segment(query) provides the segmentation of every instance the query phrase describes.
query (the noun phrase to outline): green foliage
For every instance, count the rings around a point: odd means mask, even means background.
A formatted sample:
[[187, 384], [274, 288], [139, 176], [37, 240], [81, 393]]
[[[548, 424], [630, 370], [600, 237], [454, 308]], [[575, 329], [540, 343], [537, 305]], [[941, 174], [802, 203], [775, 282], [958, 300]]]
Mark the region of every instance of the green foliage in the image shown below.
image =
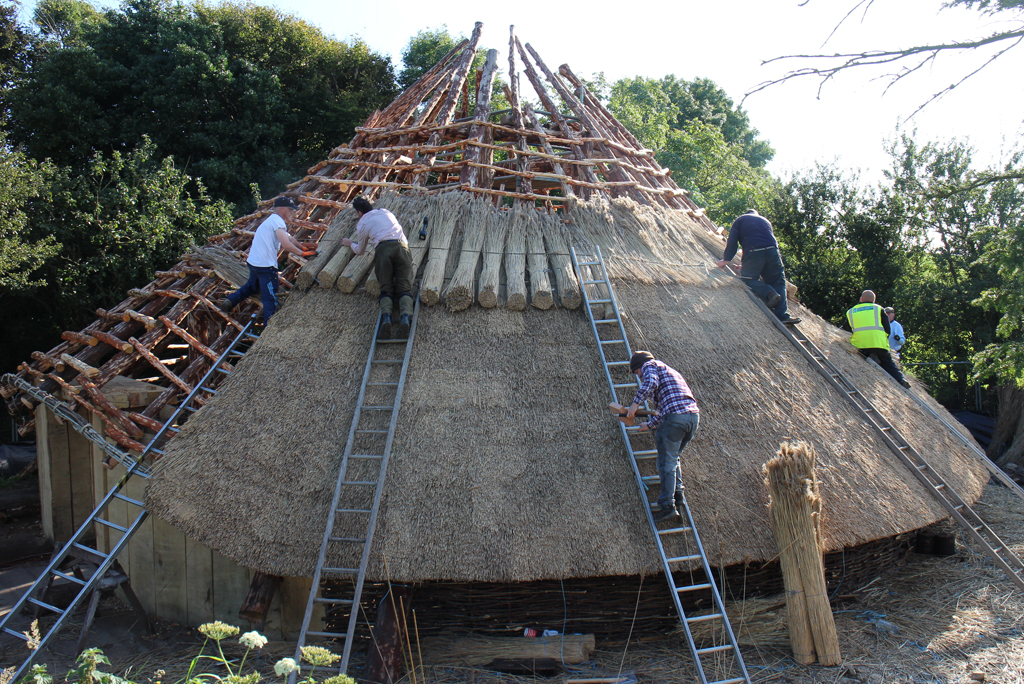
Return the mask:
[[82, 44], [83, 37], [87, 30], [103, 21], [103, 15], [90, 3], [85, 0], [40, 0], [33, 13], [33, 20], [46, 42], [50, 43], [52, 47], [61, 48]]
[[95, 154], [83, 173], [46, 165], [43, 185], [27, 205], [28, 229], [25, 240], [60, 245], [60, 254], [47, 260], [35, 272], [40, 286], [0, 298], [0, 319], [17, 321], [0, 340], [0, 364], [8, 369], [34, 349], [47, 349], [62, 330], [74, 329], [92, 320], [95, 308], [121, 301], [126, 290], [150, 282], [154, 271], [171, 266], [192, 241], [202, 243], [209, 234], [222, 231], [230, 224], [230, 209], [224, 202], [211, 200], [203, 187], [174, 166], [171, 158], [157, 158], [155, 146], [146, 138], [138, 148], [127, 153]]
[[420, 30], [409, 41], [401, 53], [403, 68], [397, 77], [398, 85], [401, 89], [407, 88], [415, 82], [442, 58], [458, 45], [462, 38], [457, 38], [451, 35], [446, 25], [442, 24], [441, 28]]
[[661, 87], [660, 81], [638, 76], [634, 78], [621, 79], [612, 85], [609, 108], [616, 116], [644, 146], [655, 151], [661, 150], [665, 145], [671, 125], [678, 117], [678, 110]]
[[349, 135], [371, 110], [393, 99], [393, 73], [389, 58], [372, 52], [361, 41], [341, 42], [325, 37], [317, 28], [272, 9], [248, 4], [192, 5], [174, 4], [166, 0], [129, 0], [118, 10], [107, 10], [102, 21], [82, 23], [79, 40], [50, 52], [17, 89], [12, 100], [11, 138], [36, 159], [50, 158], [60, 166], [83, 169], [95, 153], [127, 152], [149, 135], [159, 157], [172, 156], [205, 183], [214, 197], [248, 206], [252, 180], [273, 193]]
[[9, 90], [26, 71], [30, 67], [32, 60], [32, 52], [35, 41], [32, 35], [18, 21], [18, 3], [11, 0], [0, 0], [0, 104], [5, 114], [9, 105]]
[[705, 207], [709, 216], [718, 224], [726, 224], [750, 207], [764, 207], [772, 195], [775, 183], [769, 174], [762, 169], [752, 167], [742, 155], [741, 145], [726, 140], [721, 129], [714, 125], [693, 119], [681, 130], [670, 129], [665, 145], [658, 152], [657, 159], [660, 164], [672, 170], [677, 184], [689, 191], [694, 201]]
[[28, 219], [24, 210], [25, 203], [42, 192], [44, 170], [20, 153], [12, 150], [6, 142], [6, 137], [0, 130], [0, 296], [7, 297], [16, 292], [23, 292], [45, 284], [45, 280], [34, 276], [41, 265], [61, 249], [52, 235], [46, 235], [34, 240], [28, 236]]

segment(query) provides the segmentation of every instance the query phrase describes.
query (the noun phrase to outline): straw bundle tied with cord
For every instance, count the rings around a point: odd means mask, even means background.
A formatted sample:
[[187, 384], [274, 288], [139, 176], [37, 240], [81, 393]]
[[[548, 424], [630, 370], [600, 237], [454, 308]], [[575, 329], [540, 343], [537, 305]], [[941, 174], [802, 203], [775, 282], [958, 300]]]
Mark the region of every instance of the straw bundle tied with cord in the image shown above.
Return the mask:
[[245, 253], [233, 251], [217, 245], [207, 245], [201, 248], [193, 244], [185, 257], [191, 261], [196, 261], [214, 270], [218, 276], [229, 282], [237, 289], [247, 282], [249, 274]]
[[498, 302], [498, 291], [500, 283], [500, 270], [502, 258], [504, 254], [506, 237], [510, 221], [510, 213], [505, 211], [494, 211], [489, 214], [488, 219], [487, 234], [484, 245], [484, 253], [483, 266], [479, 279], [478, 303], [485, 308], [494, 308]]
[[452, 241], [455, 234], [456, 227], [467, 201], [466, 193], [456, 192], [449, 192], [436, 196], [430, 214], [429, 224], [432, 228], [430, 234], [430, 247], [422, 279], [420, 298], [423, 303], [429, 306], [436, 304], [440, 299], [440, 291], [444, 280], [446, 266]]
[[544, 310], [550, 309], [554, 303], [552, 292], [547, 256], [545, 251], [541, 225], [541, 218], [538, 212], [534, 211], [529, 214], [529, 222], [527, 226], [526, 240], [528, 253], [527, 260], [530, 276], [531, 305], [536, 308]]
[[529, 216], [524, 205], [518, 204], [510, 211], [507, 242], [505, 254], [506, 288], [506, 305], [509, 310], [518, 311], [525, 309], [527, 303], [526, 296], [525, 274], [526, 264], [526, 235]]
[[784, 442], [775, 457], [763, 467], [771, 498], [770, 509], [772, 525], [779, 548], [790, 622], [790, 636], [794, 659], [801, 664], [814, 663], [816, 654], [821, 665], [838, 665], [842, 660], [825, 582], [820, 539], [821, 500], [815, 468], [815, 453], [811, 446], [802, 442]]
[[463, 240], [457, 268], [444, 292], [445, 303], [451, 311], [460, 311], [469, 307], [474, 301], [474, 283], [480, 254], [488, 229], [489, 215], [493, 213], [491, 202], [481, 201], [473, 201], [464, 211], [462, 225]]

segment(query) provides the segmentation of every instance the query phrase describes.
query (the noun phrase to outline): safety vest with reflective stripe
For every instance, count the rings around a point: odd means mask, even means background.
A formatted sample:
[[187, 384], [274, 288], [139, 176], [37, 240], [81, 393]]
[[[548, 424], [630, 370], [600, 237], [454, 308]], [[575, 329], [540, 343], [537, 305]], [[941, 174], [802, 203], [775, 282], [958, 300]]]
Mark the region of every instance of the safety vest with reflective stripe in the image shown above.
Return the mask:
[[860, 349], [888, 349], [888, 335], [885, 331], [881, 321], [881, 316], [885, 315], [881, 306], [873, 303], [862, 303], [848, 310], [846, 316], [853, 334], [850, 341], [856, 347]]

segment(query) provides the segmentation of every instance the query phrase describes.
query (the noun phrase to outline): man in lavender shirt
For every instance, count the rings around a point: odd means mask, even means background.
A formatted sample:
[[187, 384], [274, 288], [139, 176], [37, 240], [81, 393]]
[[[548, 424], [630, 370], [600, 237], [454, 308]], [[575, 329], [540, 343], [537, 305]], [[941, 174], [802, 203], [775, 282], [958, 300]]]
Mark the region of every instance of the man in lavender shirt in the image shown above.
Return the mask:
[[[414, 307], [414, 301], [411, 293], [413, 276], [411, 256], [406, 238], [401, 225], [388, 209], [375, 209], [365, 198], [357, 197], [351, 204], [360, 216], [355, 241], [346, 238], [342, 240], [342, 246], [351, 247], [355, 255], [363, 254], [370, 244], [375, 249], [374, 260], [375, 273], [381, 288], [379, 303], [381, 314], [381, 322], [378, 339], [390, 339], [393, 331], [395, 339], [408, 339]], [[400, 318], [397, 326], [392, 331], [392, 318], [395, 300], [399, 303]]]

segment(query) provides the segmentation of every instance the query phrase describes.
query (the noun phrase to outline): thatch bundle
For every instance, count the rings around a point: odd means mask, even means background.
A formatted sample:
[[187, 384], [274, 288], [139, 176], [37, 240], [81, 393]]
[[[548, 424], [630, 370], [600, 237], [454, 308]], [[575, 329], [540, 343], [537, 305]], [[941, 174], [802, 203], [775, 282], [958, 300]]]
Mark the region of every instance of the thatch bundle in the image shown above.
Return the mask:
[[543, 234], [562, 306], [569, 309], [576, 309], [582, 301], [578, 280], [575, 274], [566, 238], [563, 232], [563, 225], [560, 219], [550, 214], [545, 214], [541, 220]]
[[489, 215], [493, 213], [493, 208], [490, 202], [478, 200], [469, 204], [463, 214], [462, 225], [463, 239], [457, 267], [444, 293], [445, 301], [451, 311], [460, 311], [469, 307], [474, 301], [474, 285], [479, 258], [490, 224]]
[[526, 232], [527, 260], [530, 278], [531, 305], [539, 309], [545, 310], [551, 308], [554, 302], [547, 256], [545, 250], [540, 215], [536, 212], [531, 212]]
[[201, 248], [193, 245], [190, 252], [185, 257], [187, 261], [201, 264], [215, 271], [218, 276], [229, 282], [236, 288], [241, 287], [249, 279], [249, 271], [246, 262], [246, 255], [241, 252], [232, 251], [218, 245], [209, 244]]
[[492, 308], [498, 304], [498, 292], [500, 284], [500, 268], [510, 221], [509, 212], [501, 211], [494, 211], [489, 214], [487, 235], [485, 240], [483, 266], [479, 279], [478, 300], [481, 306], [485, 308]]
[[[296, 278], [296, 287], [303, 291], [308, 290], [318, 279], [319, 274], [339, 252], [342, 239], [351, 235], [359, 215], [350, 207], [346, 207], [337, 214], [328, 229], [320, 239], [317, 245], [319, 253], [316, 257], [308, 261], [298, 274]], [[342, 264], [332, 279], [331, 286], [344, 265]]]
[[589, 660], [596, 647], [594, 634], [571, 634], [546, 637], [439, 636], [423, 640], [424, 659], [435, 665], [453, 664], [458, 665], [486, 665], [497, 658], [520, 659], [551, 658], [568, 665], [580, 664]]
[[437, 196], [431, 208], [429, 224], [430, 249], [422, 279], [420, 298], [425, 305], [435, 305], [440, 299], [440, 291], [444, 281], [449, 251], [456, 229], [456, 225], [462, 213], [467, 200], [465, 193], [457, 192], [449, 192]]
[[517, 204], [510, 212], [505, 255], [506, 293], [506, 305], [508, 309], [515, 311], [522, 311], [527, 305], [525, 277], [526, 261], [526, 236], [530, 214], [529, 209]]
[[837, 665], [841, 660], [834, 621], [827, 594], [819, 535], [820, 529], [821, 500], [815, 469], [814, 449], [802, 442], [781, 444], [776, 456], [765, 464], [764, 470], [771, 497], [770, 507], [772, 526], [779, 549], [789, 611], [791, 643], [795, 661], [804, 664], [815, 662], [815, 652], [822, 665]]

